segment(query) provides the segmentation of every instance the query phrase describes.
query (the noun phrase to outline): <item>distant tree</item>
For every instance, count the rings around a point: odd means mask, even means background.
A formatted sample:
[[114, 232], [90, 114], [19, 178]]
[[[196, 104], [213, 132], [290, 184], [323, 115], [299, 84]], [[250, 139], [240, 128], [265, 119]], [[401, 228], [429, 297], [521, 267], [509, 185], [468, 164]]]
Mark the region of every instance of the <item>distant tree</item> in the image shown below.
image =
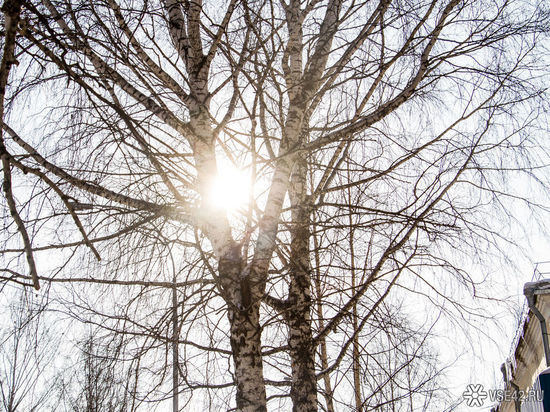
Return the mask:
[[132, 377], [120, 372], [119, 364], [120, 348], [114, 341], [105, 347], [101, 347], [93, 336], [89, 335], [87, 339], [79, 343], [81, 348], [79, 363], [73, 366], [71, 374], [63, 374], [62, 380], [58, 386], [60, 390], [60, 398], [66, 410], [77, 412], [124, 412], [132, 410]]
[[[243, 411], [262, 411], [271, 405], [303, 412], [343, 404], [360, 409], [390, 404], [421, 408], [433, 397], [439, 370], [429, 355], [429, 328], [414, 333], [400, 300], [416, 301], [424, 297], [442, 311], [467, 309], [453, 294], [459, 284], [475, 295], [476, 282], [455, 258], [474, 254], [480, 246], [494, 249], [507, 239], [496, 226], [495, 212], [514, 218], [506, 203], [520, 201], [532, 208], [546, 209], [501, 180], [528, 178], [546, 190], [547, 153], [540, 131], [545, 129], [545, 47], [549, 14], [544, 2], [512, 1], [236, 1], [213, 2], [168, 0], [152, 1], [6, 0], [3, 7], [5, 27], [0, 79], [1, 154], [5, 205], [2, 259], [4, 280], [31, 286], [52, 282], [61, 312], [133, 342], [125, 349], [139, 364], [140, 384], [131, 395], [154, 402], [168, 398], [172, 390], [170, 364], [180, 364], [181, 396], [209, 407], [230, 406]], [[226, 162], [247, 172], [250, 201], [236, 209], [228, 209], [229, 199], [215, 200]], [[181, 348], [178, 362], [168, 360], [176, 335]], [[179, 331], [174, 331], [174, 307], [178, 307]], [[324, 405], [319, 400], [320, 381], [324, 386]]]
[[56, 374], [50, 367], [50, 363], [54, 356], [53, 348], [58, 340], [56, 336], [52, 335], [50, 328], [44, 321], [42, 317], [44, 307], [33, 299], [32, 293], [24, 289], [13, 294], [13, 290], [3, 291], [1, 310], [2, 324], [0, 328], [0, 400], [1, 410], [8, 412], [23, 411], [39, 411], [45, 408], [52, 395], [52, 388], [55, 384]]

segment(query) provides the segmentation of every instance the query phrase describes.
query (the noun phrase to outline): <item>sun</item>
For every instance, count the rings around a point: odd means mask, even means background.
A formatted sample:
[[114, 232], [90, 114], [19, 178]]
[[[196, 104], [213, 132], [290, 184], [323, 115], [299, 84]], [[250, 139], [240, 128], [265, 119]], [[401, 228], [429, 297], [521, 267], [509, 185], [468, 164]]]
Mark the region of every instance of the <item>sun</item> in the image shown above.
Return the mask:
[[208, 191], [208, 203], [212, 206], [219, 209], [223, 209], [230, 212], [235, 212], [246, 207], [249, 201], [249, 190], [250, 180], [247, 172], [239, 169], [230, 164], [222, 163], [218, 165], [218, 171], [217, 176], [213, 179]]

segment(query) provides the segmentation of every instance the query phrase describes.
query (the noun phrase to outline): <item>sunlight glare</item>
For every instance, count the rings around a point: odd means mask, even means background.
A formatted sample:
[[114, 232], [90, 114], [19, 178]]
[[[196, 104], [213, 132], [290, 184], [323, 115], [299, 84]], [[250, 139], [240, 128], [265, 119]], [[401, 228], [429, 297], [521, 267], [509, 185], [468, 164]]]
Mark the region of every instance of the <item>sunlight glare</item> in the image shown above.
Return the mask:
[[209, 190], [209, 202], [212, 206], [230, 211], [236, 211], [245, 207], [249, 200], [249, 178], [246, 172], [229, 165], [220, 164], [217, 177], [214, 180]]

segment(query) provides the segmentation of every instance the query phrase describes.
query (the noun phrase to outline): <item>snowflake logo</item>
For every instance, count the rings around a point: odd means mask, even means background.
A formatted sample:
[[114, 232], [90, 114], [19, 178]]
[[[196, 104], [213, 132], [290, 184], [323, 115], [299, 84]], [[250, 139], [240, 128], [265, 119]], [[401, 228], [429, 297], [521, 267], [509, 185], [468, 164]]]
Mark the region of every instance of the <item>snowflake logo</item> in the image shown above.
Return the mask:
[[482, 384], [468, 384], [466, 390], [463, 394], [463, 396], [466, 402], [467, 406], [471, 407], [475, 406], [479, 407], [483, 406], [484, 400], [488, 397], [487, 392], [483, 388]]

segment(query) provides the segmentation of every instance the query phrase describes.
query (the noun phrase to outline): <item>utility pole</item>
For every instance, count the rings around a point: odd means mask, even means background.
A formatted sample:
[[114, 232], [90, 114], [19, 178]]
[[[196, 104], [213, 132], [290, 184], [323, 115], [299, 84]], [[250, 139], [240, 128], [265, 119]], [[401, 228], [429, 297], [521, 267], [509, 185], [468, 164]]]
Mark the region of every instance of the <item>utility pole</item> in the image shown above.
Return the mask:
[[179, 377], [178, 371], [179, 365], [179, 358], [178, 345], [179, 335], [177, 303], [177, 294], [176, 279], [174, 275], [173, 281], [172, 296], [172, 356], [173, 360], [172, 371], [172, 394], [173, 412], [179, 412], [179, 406], [178, 386]]

